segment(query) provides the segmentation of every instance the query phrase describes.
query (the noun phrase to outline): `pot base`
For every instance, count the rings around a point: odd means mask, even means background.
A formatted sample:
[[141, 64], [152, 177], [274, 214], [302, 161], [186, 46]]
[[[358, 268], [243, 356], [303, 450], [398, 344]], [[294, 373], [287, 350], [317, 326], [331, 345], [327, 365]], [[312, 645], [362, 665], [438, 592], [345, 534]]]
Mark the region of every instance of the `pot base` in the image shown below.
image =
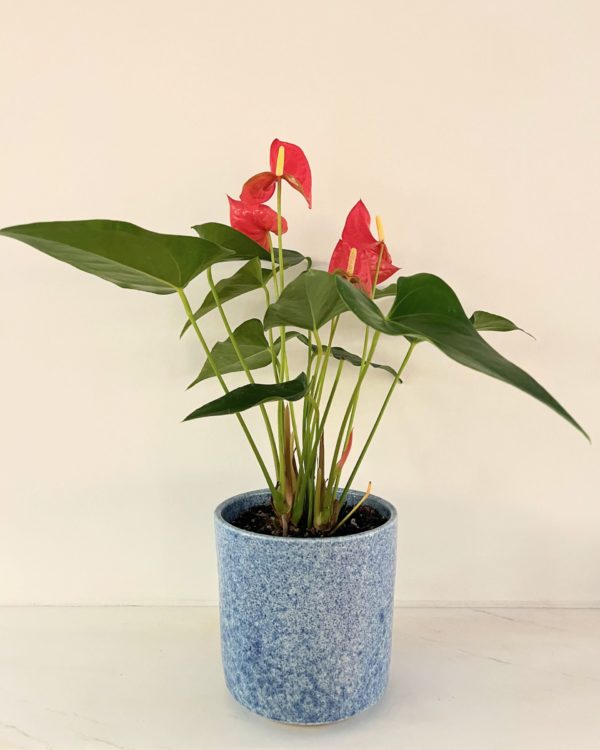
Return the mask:
[[259, 712], [252, 707], [242, 703], [228, 688], [228, 692], [234, 701], [256, 716], [279, 725], [311, 728], [343, 723], [360, 715], [368, 711], [376, 705], [382, 697], [385, 692], [385, 687], [381, 694], [374, 701], [374, 702], [359, 709], [353, 713], [333, 719], [325, 721], [306, 721], [302, 722], [276, 718]]

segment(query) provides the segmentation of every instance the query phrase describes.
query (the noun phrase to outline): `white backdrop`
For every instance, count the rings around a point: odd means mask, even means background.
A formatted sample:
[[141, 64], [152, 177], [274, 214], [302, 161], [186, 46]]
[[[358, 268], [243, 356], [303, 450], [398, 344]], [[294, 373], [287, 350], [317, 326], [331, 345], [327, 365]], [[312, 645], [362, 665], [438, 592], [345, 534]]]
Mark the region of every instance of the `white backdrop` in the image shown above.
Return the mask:
[[[600, 602], [600, 428], [599, 253], [600, 11], [597, 3], [536, 1], [305, 2], [115, 2], [3, 2], [0, 32], [2, 178], [0, 182], [0, 225], [68, 218], [123, 218], [158, 231], [187, 233], [192, 223], [227, 219], [226, 192], [236, 195], [244, 178], [266, 167], [269, 142], [274, 136], [302, 144], [314, 169], [314, 209], [309, 213], [299, 195], [286, 193], [284, 211], [291, 225], [287, 244], [327, 262], [348, 210], [359, 197], [384, 218], [389, 245], [403, 272], [435, 271], [455, 288], [468, 310], [483, 308], [506, 315], [536, 335], [488, 334], [491, 342], [537, 377], [597, 439], [591, 447], [567, 423], [516, 390], [461, 368], [426, 346], [417, 351], [357, 482], [394, 501], [400, 516], [398, 599], [403, 602], [518, 602], [578, 604]], [[213, 603], [217, 598], [211, 510], [220, 499], [262, 483], [234, 419], [181, 425], [181, 417], [219, 391], [211, 384], [185, 392], [202, 359], [193, 339], [177, 339], [183, 319], [178, 300], [119, 289], [7, 239], [1, 239], [0, 603]], [[388, 377], [374, 372], [362, 415], [363, 437]], [[395, 339], [382, 343], [377, 359], [399, 363]], [[216, 316], [206, 319], [208, 335], [223, 337]], [[238, 316], [252, 313], [259, 299], [248, 297]], [[205, 292], [202, 279], [190, 291], [197, 303]], [[349, 326], [346, 341], [361, 346]]]

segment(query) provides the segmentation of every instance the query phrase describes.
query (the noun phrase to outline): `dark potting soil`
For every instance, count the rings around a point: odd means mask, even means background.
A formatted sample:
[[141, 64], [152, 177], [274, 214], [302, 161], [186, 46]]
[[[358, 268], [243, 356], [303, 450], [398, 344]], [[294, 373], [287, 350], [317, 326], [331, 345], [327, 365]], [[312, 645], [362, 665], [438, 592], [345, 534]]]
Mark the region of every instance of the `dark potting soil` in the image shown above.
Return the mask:
[[[261, 534], [273, 536], [282, 536], [281, 525], [271, 507], [263, 505], [256, 505], [247, 509], [230, 523], [241, 529]], [[331, 536], [340, 537], [374, 529], [383, 524], [387, 519], [375, 509], [367, 505], [363, 505]], [[313, 537], [328, 536], [328, 534], [298, 529], [290, 525], [288, 533], [289, 536], [306, 538]], [[346, 505], [341, 509], [339, 517], [340, 521], [351, 510], [352, 506]]]

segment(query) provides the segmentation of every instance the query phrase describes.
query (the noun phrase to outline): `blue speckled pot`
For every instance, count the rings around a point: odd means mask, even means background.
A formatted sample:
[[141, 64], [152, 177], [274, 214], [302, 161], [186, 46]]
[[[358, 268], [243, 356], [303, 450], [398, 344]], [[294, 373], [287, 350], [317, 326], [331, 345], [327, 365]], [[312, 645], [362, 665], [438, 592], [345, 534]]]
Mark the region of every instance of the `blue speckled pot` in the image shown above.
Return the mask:
[[[220, 591], [222, 655], [227, 686], [236, 700], [254, 712], [278, 721], [299, 724], [323, 724], [345, 719], [376, 703], [386, 688], [391, 648], [397, 521], [394, 506], [372, 495], [367, 502], [389, 518], [382, 526], [370, 531], [341, 537], [303, 539], [266, 536], [238, 529], [228, 522], [250, 506], [270, 501], [266, 490], [237, 495], [218, 506], [215, 512]], [[350, 491], [348, 501], [357, 502], [363, 493]]]

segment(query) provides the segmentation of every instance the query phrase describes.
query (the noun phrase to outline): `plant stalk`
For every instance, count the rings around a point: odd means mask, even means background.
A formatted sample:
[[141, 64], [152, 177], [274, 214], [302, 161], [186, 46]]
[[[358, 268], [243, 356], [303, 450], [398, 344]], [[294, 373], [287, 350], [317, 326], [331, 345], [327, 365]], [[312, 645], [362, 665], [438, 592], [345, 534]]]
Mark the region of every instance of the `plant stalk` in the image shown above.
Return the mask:
[[340, 507], [342, 506], [353, 481], [374, 437], [393, 393], [412, 354], [418, 341], [411, 341], [407, 352], [399, 368], [389, 389], [361, 452], [348, 479], [347, 483], [339, 500]]
[[[230, 392], [221, 374], [217, 368], [206, 341], [199, 328], [184, 290], [178, 287], [177, 291], [191, 325], [194, 329], [206, 356], [208, 361], [221, 385], [225, 393]], [[274, 496], [276, 493], [276, 489], [274, 485], [258, 448], [243, 417], [237, 412], [236, 417], [241, 426], [244, 433], [261, 469], [270, 491]]]
[[[224, 326], [237, 357], [250, 383], [254, 385], [255, 381], [246, 361], [240, 349], [233, 331], [224, 310], [212, 276], [212, 270], [209, 266], [207, 270], [207, 277], [214, 300], [219, 312]], [[260, 404], [259, 407], [261, 413], [266, 427], [274, 461], [275, 467], [278, 466], [279, 459], [274, 435], [268, 414], [264, 405]]]

